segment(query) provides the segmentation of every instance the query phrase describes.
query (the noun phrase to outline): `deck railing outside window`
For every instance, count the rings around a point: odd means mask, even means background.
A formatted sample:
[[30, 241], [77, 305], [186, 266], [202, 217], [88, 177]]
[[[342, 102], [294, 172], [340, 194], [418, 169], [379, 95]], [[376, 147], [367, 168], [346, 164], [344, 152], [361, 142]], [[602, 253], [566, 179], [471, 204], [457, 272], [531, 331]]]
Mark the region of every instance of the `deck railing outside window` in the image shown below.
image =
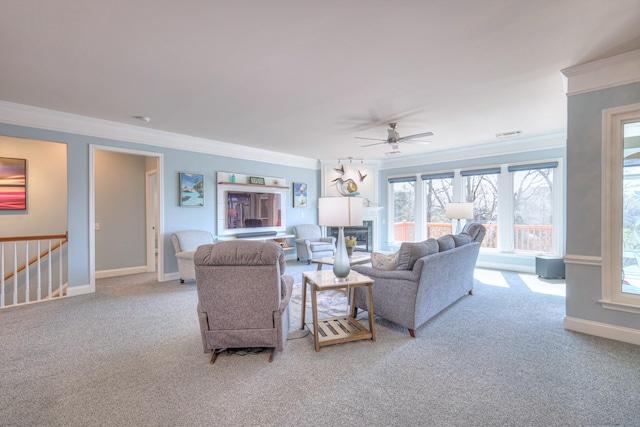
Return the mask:
[[[514, 225], [515, 237], [515, 250], [520, 251], [543, 252], [553, 252], [553, 227], [550, 225]], [[415, 241], [415, 226], [414, 222], [408, 222], [404, 221], [394, 224], [394, 240], [399, 241]], [[449, 223], [427, 223], [428, 238], [438, 238], [444, 235], [452, 233], [452, 225]], [[497, 248], [498, 229], [496, 224], [484, 224], [487, 230], [485, 237], [480, 247]]]

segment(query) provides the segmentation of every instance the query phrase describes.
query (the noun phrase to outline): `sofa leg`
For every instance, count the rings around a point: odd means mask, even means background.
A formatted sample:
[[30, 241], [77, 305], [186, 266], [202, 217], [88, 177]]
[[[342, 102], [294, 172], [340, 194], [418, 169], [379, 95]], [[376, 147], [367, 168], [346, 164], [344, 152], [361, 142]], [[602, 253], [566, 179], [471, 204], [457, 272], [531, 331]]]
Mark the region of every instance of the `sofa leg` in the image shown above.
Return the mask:
[[185, 283], [184, 279], [180, 279], [180, 283], [183, 284]]
[[218, 355], [218, 353], [214, 350], [213, 352], [212, 350], [212, 355], [210, 360], [210, 364], [213, 365], [215, 362]]
[[415, 333], [414, 329], [408, 329], [409, 333], [412, 338], [415, 338]]
[[269, 362], [270, 363], [272, 362], [274, 357], [275, 348], [276, 347], [272, 348], [270, 353]]
[[473, 291], [471, 289], [468, 293], [468, 295], [473, 295]]

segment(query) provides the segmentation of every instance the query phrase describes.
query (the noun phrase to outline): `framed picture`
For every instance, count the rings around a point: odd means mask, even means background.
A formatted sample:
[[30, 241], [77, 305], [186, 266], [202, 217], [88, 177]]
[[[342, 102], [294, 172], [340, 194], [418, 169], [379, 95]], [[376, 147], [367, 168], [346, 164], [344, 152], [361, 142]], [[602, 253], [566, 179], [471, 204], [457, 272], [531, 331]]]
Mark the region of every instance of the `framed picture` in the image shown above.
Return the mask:
[[265, 183], [265, 179], [262, 177], [250, 177], [250, 184], [264, 185]]
[[198, 207], [204, 206], [205, 201], [204, 184], [204, 175], [195, 173], [185, 173], [181, 172], [179, 175], [180, 201], [180, 206], [185, 207], [199, 206]]
[[0, 157], [0, 210], [26, 210], [26, 159], [6, 158]]
[[307, 207], [307, 183], [293, 183], [293, 208], [300, 207]]

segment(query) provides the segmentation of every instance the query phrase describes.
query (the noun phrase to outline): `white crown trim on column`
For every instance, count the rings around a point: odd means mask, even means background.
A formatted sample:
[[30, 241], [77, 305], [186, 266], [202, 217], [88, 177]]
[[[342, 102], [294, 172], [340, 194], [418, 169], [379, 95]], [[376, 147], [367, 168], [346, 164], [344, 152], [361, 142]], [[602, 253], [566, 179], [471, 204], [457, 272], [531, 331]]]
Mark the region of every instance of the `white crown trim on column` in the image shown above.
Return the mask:
[[0, 100], [0, 122], [22, 126], [123, 141], [167, 148], [211, 154], [282, 165], [295, 165], [302, 168], [313, 169], [319, 169], [318, 160], [223, 142], [125, 124], [30, 106]]
[[566, 78], [566, 91], [569, 96], [622, 85], [640, 81], [640, 50], [636, 50], [630, 52], [599, 60], [567, 68], [561, 71]]

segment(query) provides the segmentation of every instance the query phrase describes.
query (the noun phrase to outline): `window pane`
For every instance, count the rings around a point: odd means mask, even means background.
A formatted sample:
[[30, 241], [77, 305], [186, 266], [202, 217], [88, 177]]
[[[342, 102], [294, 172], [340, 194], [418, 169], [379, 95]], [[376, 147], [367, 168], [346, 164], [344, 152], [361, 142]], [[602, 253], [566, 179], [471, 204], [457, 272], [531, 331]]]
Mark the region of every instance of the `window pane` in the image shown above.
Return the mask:
[[425, 197], [425, 202], [424, 206], [425, 210], [426, 228], [427, 238], [438, 238], [444, 235], [452, 233], [452, 226], [451, 221], [445, 217], [445, 206], [452, 201], [453, 195], [453, 178], [441, 178], [437, 179], [427, 179], [423, 180], [423, 190]]
[[622, 237], [623, 248], [622, 253], [623, 272], [622, 279], [622, 293], [640, 295], [640, 122], [624, 124], [624, 157], [622, 198], [623, 202]]
[[553, 168], [542, 168], [544, 169], [526, 170], [513, 172], [514, 204], [514, 251], [553, 252], [553, 190]]
[[491, 174], [465, 176], [464, 179], [466, 202], [474, 202], [474, 220], [485, 225], [487, 232], [481, 246], [491, 248], [497, 248], [497, 235], [498, 231], [497, 227], [498, 213], [497, 207], [498, 203], [498, 174], [493, 173]]
[[392, 238], [396, 241], [415, 241], [415, 190], [416, 180], [409, 182], [398, 182], [390, 184], [391, 192], [393, 199], [393, 217], [394, 221], [393, 234]]

